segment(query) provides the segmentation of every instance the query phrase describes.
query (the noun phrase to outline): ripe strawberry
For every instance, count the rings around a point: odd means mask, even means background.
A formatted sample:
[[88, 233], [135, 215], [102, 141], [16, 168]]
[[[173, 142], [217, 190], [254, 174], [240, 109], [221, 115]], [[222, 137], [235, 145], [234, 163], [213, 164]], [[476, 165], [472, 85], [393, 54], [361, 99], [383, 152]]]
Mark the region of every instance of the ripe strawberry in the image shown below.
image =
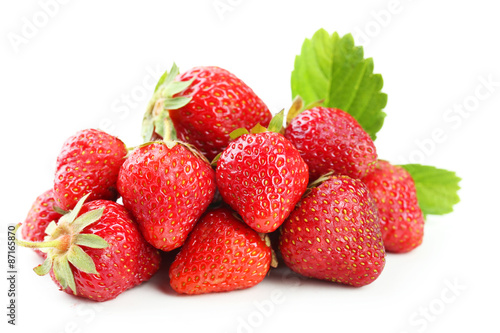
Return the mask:
[[216, 172], [217, 186], [224, 201], [239, 213], [247, 224], [256, 231], [266, 233], [276, 230], [288, 216], [307, 188], [308, 178], [308, 170], [307, 166], [294, 146], [279, 133], [271, 132], [266, 132], [251, 134], [247, 132], [229, 144], [218, 160]]
[[376, 206], [366, 186], [359, 180], [344, 176], [333, 176], [311, 191], [294, 210], [281, 228], [280, 251], [285, 262], [293, 271], [308, 277], [327, 280], [355, 286], [363, 286], [371, 283], [379, 276], [385, 266], [385, 253]]
[[337, 174], [341, 174], [360, 179], [373, 169], [377, 158], [375, 146], [371, 138], [351, 115], [339, 109], [320, 107], [315, 107], [301, 113], [292, 119], [285, 132], [285, 137], [294, 144], [309, 167], [310, 176], [313, 180], [331, 171]]
[[262, 281], [270, 268], [272, 256], [270, 244], [260, 238], [259, 234], [238, 220], [230, 209], [224, 208], [219, 208], [207, 212], [195, 227], [184, 245], [176, 257], [170, 268], [170, 284], [176, 292], [186, 294], [199, 294], [249, 288]]
[[[264, 102], [244, 82], [228, 71], [218, 67], [195, 67], [180, 75], [175, 63], [170, 72], [165, 74], [160, 80], [147, 109], [143, 131], [145, 141], [150, 141], [154, 126], [156, 133], [170, 140], [176, 139], [165, 132], [170, 132], [175, 128], [176, 136], [179, 140], [190, 143], [200, 150], [210, 161], [227, 146], [230, 140], [229, 135], [233, 130], [244, 127], [249, 130], [257, 124], [267, 126], [272, 116]], [[165, 117], [168, 121], [168, 129], [164, 127]]]
[[386, 250], [390, 252], [402, 253], [411, 251], [422, 243], [424, 228], [424, 219], [422, 211], [419, 207], [416, 192], [415, 184], [410, 174], [403, 167], [391, 165], [388, 161], [379, 160], [374, 171], [367, 175], [363, 180], [368, 187], [374, 198], [378, 209], [381, 220], [381, 229]]
[[[53, 221], [57, 222], [62, 215], [54, 209], [55, 201], [53, 197], [53, 190], [51, 189], [37, 197], [30, 210], [29, 211], [21, 230], [21, 235], [23, 239], [34, 242], [39, 242], [44, 240], [47, 235], [45, 231], [49, 223]], [[46, 254], [35, 248], [35, 252], [36, 252], [46, 258]]]
[[127, 153], [127, 149], [121, 140], [102, 131], [94, 129], [87, 129], [78, 132], [65, 142], [57, 159], [56, 171], [54, 183], [54, 197], [59, 207], [65, 210], [71, 210], [84, 195], [91, 193], [89, 200], [103, 199], [108, 200], [116, 200], [118, 196], [116, 185], [119, 170]]
[[122, 196], [125, 207], [131, 211], [139, 225], [142, 233], [147, 241], [160, 250], [169, 251], [181, 246], [196, 222], [207, 208], [214, 196], [215, 190], [215, 174], [209, 163], [197, 154], [189, 150], [185, 145], [178, 143], [166, 143], [159, 141], [145, 144], [133, 151], [124, 163], [120, 171], [118, 181], [118, 190]]
[[121, 293], [149, 279], [159, 269], [160, 257], [158, 251], [148, 244], [142, 236], [136, 224], [124, 207], [114, 202], [105, 200], [97, 200], [82, 204], [89, 195], [85, 195], [76, 205], [75, 209], [62, 217], [57, 225], [52, 221], [47, 230], [49, 237], [43, 242], [17, 241], [19, 245], [42, 249], [47, 253], [47, 257], [43, 264], [38, 266], [34, 269], [37, 274], [42, 275], [49, 273], [56, 284], [67, 293], [97, 301], [105, 301], [113, 299]]

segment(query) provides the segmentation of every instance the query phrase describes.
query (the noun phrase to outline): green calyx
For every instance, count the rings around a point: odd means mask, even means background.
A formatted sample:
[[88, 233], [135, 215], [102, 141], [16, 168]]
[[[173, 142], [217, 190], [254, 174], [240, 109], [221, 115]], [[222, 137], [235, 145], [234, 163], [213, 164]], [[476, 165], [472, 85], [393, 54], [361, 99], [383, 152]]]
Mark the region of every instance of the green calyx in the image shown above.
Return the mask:
[[286, 125], [288, 126], [294, 118], [304, 111], [318, 106], [322, 106], [324, 100], [318, 100], [307, 105], [306, 106], [304, 101], [298, 94], [294, 99], [290, 108], [288, 111], [286, 121]]
[[272, 132], [279, 133], [282, 131], [283, 127], [284, 113], [284, 109], [277, 114], [273, 117], [269, 124], [268, 128], [263, 127], [259, 122], [249, 131], [245, 128], [239, 128], [231, 132], [229, 136], [231, 140], [234, 140], [245, 134], [256, 134], [266, 132]]
[[[110, 246], [103, 238], [93, 234], [82, 234], [81, 231], [101, 218], [103, 213], [103, 208], [90, 211], [77, 217], [85, 201], [90, 194], [89, 193], [80, 200], [73, 210], [62, 216], [57, 224], [53, 220], [47, 227], [45, 240], [41, 242], [33, 242], [15, 239], [17, 245], [30, 248], [35, 248], [39, 249], [47, 254], [46, 260], [40, 265], [34, 268], [35, 273], [42, 276], [48, 274], [52, 268], [55, 277], [63, 289], [70, 288], [76, 296], [77, 295], [75, 282], [70, 263], [80, 271], [90, 274], [98, 274], [94, 263], [91, 257], [83, 250], [81, 246], [100, 249]], [[21, 224], [16, 225], [16, 232]]]
[[186, 142], [175, 140], [165, 140], [164, 138], [163, 143], [165, 144], [168, 149], [172, 149], [174, 146], [179, 145], [183, 146], [185, 148], [192, 154], [197, 158], [202, 160], [208, 164], [210, 164], [210, 161], [194, 146]]
[[309, 183], [306, 190], [302, 196], [304, 198], [308, 196], [314, 188], [318, 187], [323, 183], [331, 178], [331, 177], [335, 175], [335, 171], [331, 171], [327, 173], [320, 176], [320, 177], [313, 181]]
[[217, 166], [217, 164], [221, 157], [223, 152], [218, 153], [215, 157], [210, 163], [213, 168], [216, 168]]
[[128, 154], [127, 157], [131, 155], [135, 150], [144, 147], [157, 143], [158, 144], [162, 144], [168, 148], [169, 150], [174, 148], [176, 145], [180, 145], [187, 149], [191, 154], [209, 164], [210, 164], [210, 161], [194, 146], [188, 143], [182, 141], [176, 140], [163, 139], [163, 140], [150, 141], [143, 143], [140, 145], [131, 149]]
[[179, 67], [174, 63], [170, 71], [166, 71], [161, 77], [158, 82], [153, 95], [148, 104], [143, 119], [142, 130], [143, 142], [149, 142], [155, 133], [162, 138], [169, 140], [176, 140], [176, 133], [172, 121], [169, 115], [169, 110], [175, 110], [181, 108], [186, 105], [191, 101], [191, 97], [172, 97], [187, 88], [192, 84], [193, 80], [185, 81], [177, 81], [175, 80], [179, 72]]

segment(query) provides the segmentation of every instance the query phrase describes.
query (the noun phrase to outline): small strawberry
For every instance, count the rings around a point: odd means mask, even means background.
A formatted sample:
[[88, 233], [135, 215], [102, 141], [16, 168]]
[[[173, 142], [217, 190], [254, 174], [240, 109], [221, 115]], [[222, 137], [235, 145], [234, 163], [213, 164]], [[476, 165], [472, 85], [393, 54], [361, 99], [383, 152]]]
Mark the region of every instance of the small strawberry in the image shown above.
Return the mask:
[[355, 286], [363, 286], [371, 283], [379, 276], [385, 266], [385, 253], [376, 206], [366, 186], [359, 180], [344, 176], [333, 176], [314, 189], [302, 200], [281, 227], [280, 251], [285, 262], [293, 271], [308, 277], [327, 280]]
[[[244, 82], [228, 71], [218, 67], [196, 67], [180, 75], [175, 63], [170, 72], [163, 75], [158, 84], [155, 93], [148, 106], [143, 125], [144, 140], [149, 142], [154, 131], [162, 137], [171, 140], [178, 139], [193, 145], [201, 151], [210, 161], [227, 146], [230, 140], [229, 135], [233, 130], [243, 127], [249, 130], [257, 124], [267, 126], [272, 117], [267, 107], [263, 102]], [[176, 132], [176, 136], [170, 135], [172, 131]]]
[[200, 154], [183, 144], [175, 142], [166, 143], [158, 141], [144, 144], [133, 151], [123, 164], [119, 174], [118, 183], [118, 189], [122, 197], [125, 207], [131, 211], [139, 225], [142, 232], [147, 241], [160, 250], [169, 251], [181, 246], [196, 222], [208, 207], [214, 196], [215, 190], [215, 174], [209, 163]]
[[176, 257], [170, 268], [170, 284], [176, 292], [186, 294], [202, 294], [206, 293], [228, 291], [252, 287], [262, 281], [270, 268], [272, 257], [272, 252], [268, 240], [262, 240], [259, 234], [237, 219], [232, 211], [226, 208], [220, 208], [208, 211], [196, 225], [185, 244]]
[[424, 228], [424, 217], [418, 203], [415, 184], [410, 174], [402, 167], [393, 165], [388, 162], [383, 160], [379, 160], [374, 171], [367, 175], [363, 180], [372, 194], [377, 206], [381, 220], [381, 229], [386, 250], [389, 252], [401, 253], [411, 251], [422, 243]]
[[91, 193], [89, 200], [103, 199], [108, 200], [116, 200], [118, 196], [116, 185], [119, 170], [127, 153], [127, 149], [121, 140], [102, 131], [94, 129], [87, 129], [78, 132], [66, 140], [57, 159], [54, 187], [54, 197], [59, 207], [65, 210], [71, 210], [84, 195]]
[[288, 216], [307, 188], [308, 178], [308, 168], [295, 147], [285, 138], [277, 132], [281, 129], [283, 117], [282, 112], [273, 119], [267, 132], [249, 133], [245, 130], [240, 131], [241, 135], [228, 146], [221, 155], [217, 163], [216, 175], [218, 188], [223, 199], [227, 203], [240, 214], [245, 222], [256, 231], [266, 233], [276, 230]]
[[124, 207], [112, 201], [102, 200], [93, 201], [83, 204], [89, 193], [80, 200], [72, 211], [61, 217], [58, 224], [51, 222], [47, 228], [48, 238], [42, 242], [32, 242], [21, 240], [17, 240], [18, 245], [27, 247], [43, 249], [47, 254], [46, 261], [34, 269], [39, 276], [49, 273], [56, 284], [67, 293], [97, 301], [105, 301], [113, 299], [123, 292], [149, 279], [159, 269], [160, 257], [158, 251], [148, 244], [142, 236], [136, 224]]
[[331, 171], [337, 174], [341, 174], [360, 179], [373, 169], [377, 159], [377, 155], [374, 143], [370, 137], [350, 114], [338, 109], [322, 107], [314, 107], [302, 112], [291, 120], [285, 131], [285, 137], [293, 143], [299, 151], [304, 160], [308, 164], [311, 181]]
[[[54, 209], [55, 203], [53, 196], [53, 190], [51, 189], [37, 197], [30, 210], [29, 211], [21, 230], [21, 235], [23, 239], [34, 242], [39, 242], [44, 240], [47, 235], [45, 231], [49, 223], [53, 221], [57, 222], [61, 216], [61, 212]], [[44, 257], [47, 255], [36, 248], [35, 252], [36, 252]]]

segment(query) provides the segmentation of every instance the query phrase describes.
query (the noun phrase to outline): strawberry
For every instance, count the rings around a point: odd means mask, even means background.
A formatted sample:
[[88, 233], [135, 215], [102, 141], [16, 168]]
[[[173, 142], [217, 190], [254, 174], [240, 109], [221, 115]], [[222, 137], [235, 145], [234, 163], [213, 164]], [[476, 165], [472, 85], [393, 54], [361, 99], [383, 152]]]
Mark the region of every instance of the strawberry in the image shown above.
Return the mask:
[[359, 180], [344, 176], [332, 176], [305, 196], [281, 227], [281, 234], [279, 248], [285, 263], [294, 271], [305, 276], [359, 287], [369, 284], [379, 276], [385, 266], [385, 252], [376, 207], [367, 187]]
[[[58, 221], [61, 216], [60, 211], [54, 209], [55, 203], [53, 196], [53, 190], [51, 189], [37, 197], [30, 210], [29, 211], [21, 230], [21, 235], [23, 239], [34, 242], [39, 242], [44, 240], [47, 235], [45, 231], [49, 223], [53, 221]], [[47, 255], [36, 248], [35, 252], [36, 252], [44, 257]]]
[[285, 137], [294, 144], [309, 167], [310, 176], [313, 180], [331, 171], [337, 174], [347, 175], [353, 178], [361, 178], [373, 169], [377, 158], [375, 146], [371, 138], [351, 115], [339, 109], [320, 107], [314, 107], [302, 112], [291, 120], [285, 131]]
[[159, 141], [145, 144], [134, 150], [123, 164], [119, 174], [118, 183], [118, 190], [122, 197], [125, 207], [131, 211], [139, 225], [146, 240], [160, 250], [169, 251], [181, 246], [196, 222], [204, 212], [214, 197], [215, 189], [215, 174], [209, 163], [201, 155], [184, 144], [173, 142], [166, 143]]
[[116, 185], [119, 170], [127, 153], [127, 149], [121, 140], [102, 131], [94, 129], [87, 129], [78, 132], [66, 140], [57, 159], [54, 187], [54, 197], [59, 207], [65, 210], [71, 210], [84, 195], [91, 193], [89, 200], [103, 199], [108, 200], [116, 200], [118, 196]]
[[213, 292], [218, 292], [249, 288], [262, 281], [270, 268], [272, 258], [272, 254], [269, 241], [261, 239], [259, 234], [240, 221], [234, 216], [234, 212], [227, 208], [219, 208], [207, 212], [196, 225], [185, 244], [181, 249], [171, 266], [169, 273], [171, 286], [176, 292], [184, 294], [201, 294]]
[[149, 279], [159, 269], [160, 257], [158, 251], [148, 244], [142, 236], [136, 224], [124, 207], [112, 201], [102, 200], [93, 201], [83, 204], [89, 193], [80, 200], [72, 211], [61, 217], [58, 224], [51, 222], [47, 228], [48, 238], [42, 242], [32, 242], [21, 240], [17, 240], [18, 245], [42, 249], [47, 253], [46, 261], [34, 269], [37, 274], [42, 275], [49, 273], [56, 284], [67, 293], [97, 301], [105, 301], [113, 299], [123, 292]]
[[[217, 162], [216, 176], [218, 189], [224, 201], [240, 214], [245, 222], [252, 228], [258, 232], [267, 233], [274, 231], [282, 224], [306, 190], [308, 181], [308, 168], [297, 150], [287, 139], [277, 132], [281, 128], [282, 124], [278, 118], [283, 120], [281, 112], [272, 122], [270, 126], [271, 131], [256, 133], [248, 133], [245, 129], [240, 133], [245, 133], [229, 144], [222, 154]], [[273, 124], [278, 124], [277, 128]]]
[[393, 165], [388, 162], [383, 160], [379, 160], [374, 171], [367, 175], [363, 180], [370, 190], [375, 200], [381, 220], [381, 229], [385, 246], [388, 252], [402, 253], [411, 251], [422, 243], [424, 228], [424, 217], [418, 203], [415, 184], [410, 174], [402, 167]]
[[[145, 141], [149, 141], [154, 131], [164, 138], [171, 140], [177, 139], [192, 144], [211, 160], [227, 146], [230, 140], [229, 135], [233, 130], [244, 127], [249, 130], [257, 124], [267, 126], [272, 116], [266, 105], [245, 83], [227, 70], [215, 66], [195, 67], [180, 75], [175, 63], [170, 72], [165, 73], [160, 80], [146, 112], [143, 132]], [[172, 129], [176, 131], [176, 136], [171, 136]]]

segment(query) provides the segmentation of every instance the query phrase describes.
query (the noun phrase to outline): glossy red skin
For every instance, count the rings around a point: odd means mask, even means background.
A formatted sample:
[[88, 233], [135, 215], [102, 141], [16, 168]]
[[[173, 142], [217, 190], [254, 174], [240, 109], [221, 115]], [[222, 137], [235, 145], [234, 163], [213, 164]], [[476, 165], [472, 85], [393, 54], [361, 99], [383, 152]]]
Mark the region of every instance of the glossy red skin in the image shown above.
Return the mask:
[[54, 187], [54, 197], [58, 206], [65, 210], [71, 210], [84, 195], [91, 193], [87, 201], [100, 199], [109, 200], [116, 200], [118, 196], [116, 185], [119, 170], [127, 154], [126, 146], [121, 140], [102, 131], [94, 129], [87, 129], [78, 132], [66, 140], [57, 159]]
[[334, 176], [312, 190], [297, 206], [282, 226], [279, 248], [284, 261], [292, 270], [305, 276], [359, 287], [372, 283], [381, 273], [385, 265], [385, 253], [376, 206], [367, 188], [361, 181], [344, 176]]
[[[51, 189], [38, 196], [29, 211], [21, 229], [21, 235], [24, 240], [35, 242], [42, 242], [47, 234], [45, 232], [46, 228], [51, 221], [55, 221], [57, 223], [59, 219], [62, 215], [54, 211], [55, 201], [53, 197], [53, 190]], [[33, 250], [45, 258], [46, 254], [37, 249]]]
[[363, 180], [370, 190], [376, 202], [381, 220], [381, 229], [385, 246], [388, 252], [401, 253], [409, 252], [420, 245], [423, 241], [424, 227], [424, 216], [419, 206], [414, 182], [410, 174], [403, 167], [391, 165], [388, 161], [379, 160], [374, 171], [364, 178]]
[[190, 87], [176, 96], [192, 97], [191, 101], [185, 106], [177, 110], [170, 110], [169, 113], [174, 125], [178, 138], [182, 141], [190, 143], [197, 148], [210, 160], [225, 149], [230, 140], [229, 135], [233, 130], [244, 127], [249, 130], [258, 123], [267, 127], [272, 117], [270, 112], [262, 100], [242, 81], [233, 74], [221, 68], [213, 67], [196, 67], [178, 76], [178, 81], [194, 80]]
[[308, 164], [311, 180], [315, 180], [320, 176], [332, 171], [336, 174], [344, 175], [360, 179], [373, 169], [377, 159], [376, 148], [371, 138], [351, 115], [339, 109], [320, 107], [316, 107], [306, 110], [294, 118], [286, 129], [285, 136], [296, 146], [304, 160]]
[[266, 132], [257, 134], [244, 134], [230, 144], [220, 157], [216, 170], [217, 186], [224, 201], [239, 213], [247, 224], [256, 231], [266, 233], [274, 231], [281, 225], [300, 199], [307, 187], [309, 176], [307, 166], [294, 146], [280, 134], [272, 132]]
[[[159, 267], [161, 259], [159, 252], [145, 241], [132, 217], [123, 206], [111, 201], [99, 200], [84, 204], [78, 216], [90, 211], [104, 207], [104, 211], [100, 220], [85, 228], [81, 233], [98, 235], [108, 242], [109, 246], [103, 249], [95, 249], [82, 246], [85, 252], [93, 259], [98, 275], [83, 273], [70, 264], [74, 277], [78, 296], [100, 302], [113, 299], [123, 292], [150, 279], [155, 274]], [[53, 281], [61, 287], [55, 278], [52, 269], [50, 273]], [[63, 290], [69, 294], [74, 294], [69, 287]]]
[[133, 151], [124, 163], [120, 171], [118, 182], [118, 189], [122, 197], [125, 206], [134, 216], [144, 236], [148, 242], [157, 248], [164, 251], [170, 251], [181, 246], [196, 222], [204, 212], [214, 197], [215, 189], [215, 174], [209, 163], [194, 155], [184, 145], [178, 144], [170, 149], [162, 142], [156, 142], [140, 147]]
[[263, 280], [270, 268], [271, 260], [271, 250], [255, 231], [234, 217], [234, 212], [227, 208], [219, 208], [207, 212], [195, 227], [174, 261], [170, 268], [170, 284], [176, 292], [184, 294], [199, 294], [229, 291], [248, 288], [257, 284]]

